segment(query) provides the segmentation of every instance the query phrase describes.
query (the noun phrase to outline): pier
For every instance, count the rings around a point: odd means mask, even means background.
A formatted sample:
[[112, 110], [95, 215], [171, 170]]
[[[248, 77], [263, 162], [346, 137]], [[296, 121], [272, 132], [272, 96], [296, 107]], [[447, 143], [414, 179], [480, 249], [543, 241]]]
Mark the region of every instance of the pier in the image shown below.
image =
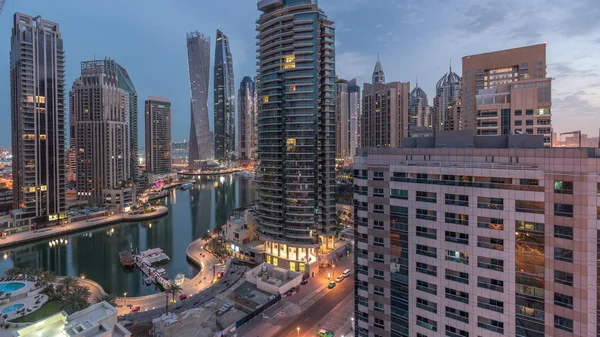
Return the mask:
[[142, 252], [138, 255], [134, 255], [135, 265], [141, 270], [144, 275], [154, 283], [160, 285], [163, 290], [168, 288], [169, 284], [172, 282], [166, 278], [166, 273], [163, 268], [158, 269], [152, 266], [155, 264], [166, 261], [168, 261], [171, 259], [159, 248], [154, 248]]

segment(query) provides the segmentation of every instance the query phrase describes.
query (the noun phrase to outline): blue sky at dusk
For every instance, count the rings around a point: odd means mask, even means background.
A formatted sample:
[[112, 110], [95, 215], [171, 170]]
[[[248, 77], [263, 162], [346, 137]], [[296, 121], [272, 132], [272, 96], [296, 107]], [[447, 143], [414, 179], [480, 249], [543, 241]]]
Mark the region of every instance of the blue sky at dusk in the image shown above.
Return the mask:
[[[320, 5], [337, 26], [336, 70], [339, 76], [346, 79], [358, 78], [359, 82], [369, 81], [378, 52], [388, 81], [410, 81], [413, 88], [416, 79], [432, 101], [437, 80], [447, 71], [451, 58], [453, 70], [461, 74], [461, 56], [538, 43], [547, 42], [548, 75], [553, 78], [553, 126], [559, 132], [580, 129], [592, 136], [597, 135], [600, 121], [600, 5], [597, 0], [508, 0], [499, 2], [488, 0], [319, 0]], [[79, 75], [80, 61], [111, 57], [127, 69], [139, 94], [141, 109], [147, 96], [163, 96], [172, 99], [173, 140], [180, 141], [188, 138], [190, 121], [189, 86], [185, 32], [196, 30], [211, 36], [211, 50], [213, 54], [216, 30], [220, 29], [229, 36], [233, 56], [236, 90], [243, 76], [255, 76], [255, 20], [260, 15], [253, 0], [8, 0], [0, 19], [0, 76], [0, 110], [5, 122], [0, 125], [0, 145], [10, 145], [10, 98], [9, 59], [12, 16], [16, 11], [31, 15], [40, 15], [44, 18], [59, 23], [66, 49], [67, 90]], [[143, 115], [140, 108], [140, 143], [143, 143]], [[209, 102], [209, 110], [212, 115], [212, 96]]]

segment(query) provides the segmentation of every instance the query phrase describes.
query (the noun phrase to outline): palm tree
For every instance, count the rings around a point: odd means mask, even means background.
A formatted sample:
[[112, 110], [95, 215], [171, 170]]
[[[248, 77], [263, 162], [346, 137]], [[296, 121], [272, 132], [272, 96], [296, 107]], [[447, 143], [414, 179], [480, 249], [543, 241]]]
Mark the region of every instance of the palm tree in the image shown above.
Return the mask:
[[88, 306], [87, 301], [80, 297], [76, 293], [72, 293], [66, 295], [62, 300], [60, 304], [60, 308], [65, 311], [69, 314], [82, 310]]
[[57, 277], [56, 276], [52, 271], [43, 271], [39, 277], [39, 280], [40, 284], [45, 285], [51, 284], [56, 282]]
[[27, 267], [22, 270], [22, 274], [29, 276], [35, 275], [33, 274], [35, 273], [33, 269], [29, 267]]
[[181, 287], [173, 282], [171, 282], [165, 290], [165, 292], [167, 295], [167, 300], [166, 311], [168, 314], [168, 294], [170, 294], [172, 295], [172, 299], [173, 303], [175, 301], [174, 299], [175, 295], [176, 295], [182, 292], [183, 290]]
[[103, 294], [103, 295], [95, 297], [95, 299], [94, 299], [96, 303], [100, 303], [104, 301], [105, 301], [113, 306], [116, 306], [115, 299], [116, 301], [116, 296], [113, 294]]
[[211, 238], [211, 236], [209, 232], [205, 232], [207, 233], [204, 233], [201, 237], [202, 240], [207, 241]]
[[82, 299], [86, 303], [88, 303], [90, 298], [91, 294], [90, 290], [86, 287], [77, 285], [72, 288], [72, 294], [77, 296], [77, 297]]
[[9, 277], [13, 277], [17, 276], [21, 274], [23, 274], [23, 269], [18, 267], [13, 267], [9, 269], [4, 273]]
[[78, 283], [77, 279], [71, 276], [66, 276], [68, 277], [65, 277], [60, 280], [60, 284], [64, 286], [65, 289], [67, 294], [69, 294], [70, 290], [71, 289], [76, 286], [78, 285]]

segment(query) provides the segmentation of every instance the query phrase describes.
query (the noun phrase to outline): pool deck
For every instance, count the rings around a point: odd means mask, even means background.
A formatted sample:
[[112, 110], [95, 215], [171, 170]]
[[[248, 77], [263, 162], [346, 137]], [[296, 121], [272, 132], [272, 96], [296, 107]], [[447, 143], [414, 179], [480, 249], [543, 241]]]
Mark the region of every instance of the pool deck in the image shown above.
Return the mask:
[[56, 226], [47, 228], [42, 232], [27, 231], [7, 236], [6, 239], [0, 239], [0, 249], [6, 248], [25, 243], [37, 241], [49, 238], [109, 225], [124, 222], [134, 222], [158, 218], [162, 217], [168, 213], [168, 208], [165, 206], [155, 206], [157, 209], [153, 212], [145, 214], [137, 214], [121, 213], [98, 219], [85, 220], [68, 224], [64, 226]]
[[[0, 282], [0, 284], [13, 283], [22, 283], [26, 285], [22, 288], [11, 292], [12, 295], [8, 303], [0, 305], [0, 322], [6, 321], [1, 317], [5, 314], [7, 314], [6, 320], [10, 321], [12, 319], [22, 316], [20, 313], [18, 316], [16, 311], [12, 311], [8, 313], [1, 312], [6, 308], [15, 305], [23, 304], [23, 308], [25, 309], [24, 315], [28, 314], [39, 308], [48, 300], [48, 296], [40, 293], [42, 289], [40, 288], [35, 288], [35, 282], [18, 280], [14, 280], [10, 281], [6, 281]], [[27, 311], [27, 309], [31, 309], [31, 311]]]

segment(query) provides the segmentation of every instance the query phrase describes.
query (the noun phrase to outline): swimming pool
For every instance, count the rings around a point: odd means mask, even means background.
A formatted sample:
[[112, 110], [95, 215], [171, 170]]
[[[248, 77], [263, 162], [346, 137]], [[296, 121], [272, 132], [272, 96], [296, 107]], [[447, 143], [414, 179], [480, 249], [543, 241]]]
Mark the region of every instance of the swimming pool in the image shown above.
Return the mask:
[[8, 282], [6, 283], [0, 283], [0, 291], [2, 291], [5, 293], [10, 293], [25, 287], [25, 283], [17, 282]]
[[24, 304], [20, 303], [18, 304], [14, 304], [7, 307], [2, 310], [3, 315], [4, 314], [13, 312], [24, 307]]

